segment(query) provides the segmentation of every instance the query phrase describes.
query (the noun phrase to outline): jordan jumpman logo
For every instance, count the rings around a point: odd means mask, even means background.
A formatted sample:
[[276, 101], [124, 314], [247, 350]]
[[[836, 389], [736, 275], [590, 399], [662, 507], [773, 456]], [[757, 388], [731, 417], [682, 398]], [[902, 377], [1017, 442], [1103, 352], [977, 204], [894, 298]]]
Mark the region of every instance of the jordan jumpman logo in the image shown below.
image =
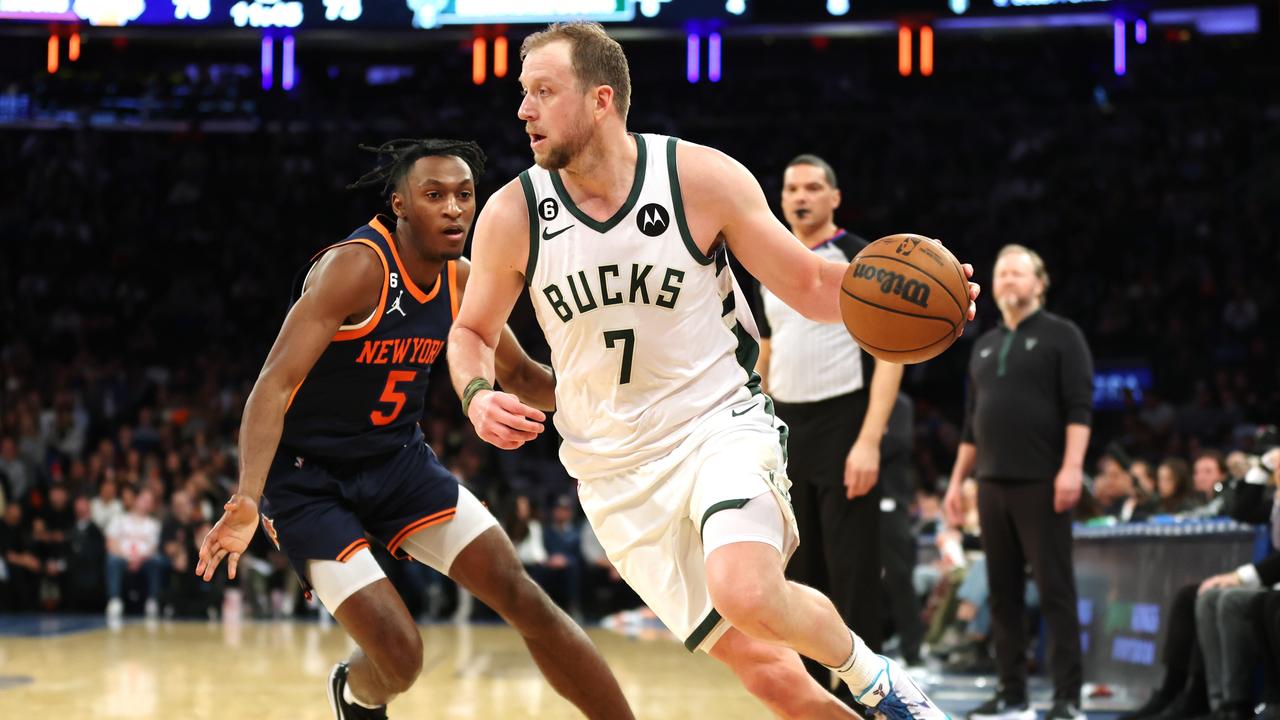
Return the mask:
[[401, 301], [404, 290], [400, 290], [393, 304], [384, 314], [389, 314], [393, 311], [398, 311], [403, 316], [407, 315], [401, 307]]

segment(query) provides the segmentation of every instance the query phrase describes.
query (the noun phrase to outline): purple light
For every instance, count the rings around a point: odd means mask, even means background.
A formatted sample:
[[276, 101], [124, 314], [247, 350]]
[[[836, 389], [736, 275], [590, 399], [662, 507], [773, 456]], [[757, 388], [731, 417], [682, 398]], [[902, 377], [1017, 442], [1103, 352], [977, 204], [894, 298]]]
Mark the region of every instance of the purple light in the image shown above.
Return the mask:
[[1145, 20], [1139, 19], [1135, 21], [1135, 42], [1140, 45], [1145, 45], [1147, 40], [1147, 24]]
[[699, 56], [700, 46], [700, 37], [694, 33], [687, 36], [687, 78], [689, 83], [697, 83], [700, 79], [700, 60]]
[[1194, 24], [1197, 32], [1204, 35], [1249, 34], [1259, 33], [1260, 22], [1258, 6], [1232, 6], [1217, 8], [1189, 8], [1172, 10], [1152, 11], [1150, 17], [1153, 24]]
[[286, 91], [291, 91], [295, 84], [295, 68], [294, 59], [295, 41], [293, 35], [289, 35], [284, 38], [282, 52], [282, 88]]
[[1116, 19], [1113, 24], [1114, 30], [1114, 71], [1117, 76], [1123, 76], [1126, 72], [1126, 24], [1124, 20]]
[[721, 35], [718, 33], [713, 33], [709, 35], [708, 44], [708, 78], [710, 82], [715, 83], [720, 81], [721, 77]]
[[261, 85], [263, 90], [270, 90], [273, 85], [273, 39], [269, 36], [263, 36], [261, 43]]

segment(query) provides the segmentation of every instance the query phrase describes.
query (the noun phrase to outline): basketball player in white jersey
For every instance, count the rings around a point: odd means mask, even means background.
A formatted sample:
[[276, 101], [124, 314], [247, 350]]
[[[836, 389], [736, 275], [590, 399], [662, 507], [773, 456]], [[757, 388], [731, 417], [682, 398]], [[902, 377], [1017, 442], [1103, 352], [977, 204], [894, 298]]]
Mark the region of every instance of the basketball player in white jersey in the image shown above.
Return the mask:
[[837, 323], [839, 285], [846, 266], [811, 254], [772, 214], [757, 182], [741, 165], [718, 151], [663, 136], [627, 134], [630, 74], [623, 50], [595, 23], [558, 24], [526, 39], [521, 49], [524, 98], [519, 109], [537, 163], [490, 198], [477, 224], [468, 292], [449, 338], [448, 362], [464, 408], [480, 437], [500, 448], [515, 448], [543, 431], [544, 414], [493, 388], [494, 352], [504, 323], [525, 285], [552, 351], [562, 463], [579, 482], [580, 501], [598, 537], [618, 571], [689, 650], [702, 650], [726, 664], [771, 711], [788, 718], [848, 718], [854, 715], [807, 675], [797, 652], [828, 665], [847, 683], [858, 701], [895, 720], [946, 717], [898, 666], [868, 649], [843, 623], [830, 601], [815, 590], [784, 580], [783, 569], [798, 540], [785, 471], [785, 430], [752, 370], [758, 352], [755, 325], [726, 265], [728, 249], [771, 291], [810, 319]]

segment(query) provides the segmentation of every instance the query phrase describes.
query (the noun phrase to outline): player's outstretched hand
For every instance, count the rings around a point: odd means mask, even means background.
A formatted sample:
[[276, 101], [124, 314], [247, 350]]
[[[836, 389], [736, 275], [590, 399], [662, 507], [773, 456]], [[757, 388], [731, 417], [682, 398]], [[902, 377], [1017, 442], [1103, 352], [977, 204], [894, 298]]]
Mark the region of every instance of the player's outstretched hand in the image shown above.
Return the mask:
[[479, 438], [501, 449], [514, 449], [537, 437], [544, 429], [545, 413], [523, 403], [515, 395], [497, 391], [482, 391], [473, 396], [467, 412]]
[[198, 565], [195, 572], [206, 581], [211, 581], [218, 566], [225, 557], [228, 561], [228, 577], [234, 580], [241, 554], [246, 550], [256, 529], [259, 517], [257, 503], [249, 497], [236, 493], [224, 506], [224, 514], [205, 537], [200, 548]]
[[[969, 297], [970, 301], [966, 316], [969, 321], [973, 320], [976, 314], [976, 301], [980, 293], [981, 289], [979, 284], [971, 281], [969, 283]], [[967, 279], [973, 278], [974, 270], [972, 264], [967, 263], [963, 263], [962, 267], [965, 273]], [[960, 332], [963, 333], [963, 325]]]
[[[976, 317], [976, 302], [981, 290], [979, 283], [969, 282], [969, 296], [970, 302], [966, 314], [966, 318], [971, 321]], [[974, 270], [972, 264], [966, 263], [961, 264], [967, 279], [973, 278]], [[934, 238], [930, 239], [942, 246], [942, 240]], [[960, 335], [963, 335], [964, 325], [961, 324], [960, 331]]]

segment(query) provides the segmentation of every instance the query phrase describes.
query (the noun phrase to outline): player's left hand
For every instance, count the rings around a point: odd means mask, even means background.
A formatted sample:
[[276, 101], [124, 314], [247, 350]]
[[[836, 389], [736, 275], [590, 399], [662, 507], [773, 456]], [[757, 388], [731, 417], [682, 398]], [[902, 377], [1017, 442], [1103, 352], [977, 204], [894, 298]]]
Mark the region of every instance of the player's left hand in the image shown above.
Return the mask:
[[204, 538], [199, 553], [199, 561], [195, 572], [207, 582], [211, 580], [218, 566], [225, 557], [228, 561], [228, 579], [235, 579], [240, 556], [247, 548], [259, 523], [258, 506], [256, 501], [237, 492], [224, 506], [224, 514]]
[[1054, 506], [1055, 512], [1060, 513], [1073, 509], [1080, 498], [1082, 485], [1082, 469], [1077, 467], [1064, 467], [1059, 470], [1054, 482]]
[[865, 495], [870, 492], [877, 482], [880, 457], [880, 452], [878, 444], [855, 442], [846, 459], [844, 475], [844, 483], [846, 490], [846, 498], [850, 500]]
[[478, 436], [483, 440], [501, 449], [512, 450], [537, 437], [544, 430], [545, 414], [539, 410], [522, 403], [518, 397], [508, 393], [491, 390], [483, 390], [475, 394], [468, 407], [468, 415]]

